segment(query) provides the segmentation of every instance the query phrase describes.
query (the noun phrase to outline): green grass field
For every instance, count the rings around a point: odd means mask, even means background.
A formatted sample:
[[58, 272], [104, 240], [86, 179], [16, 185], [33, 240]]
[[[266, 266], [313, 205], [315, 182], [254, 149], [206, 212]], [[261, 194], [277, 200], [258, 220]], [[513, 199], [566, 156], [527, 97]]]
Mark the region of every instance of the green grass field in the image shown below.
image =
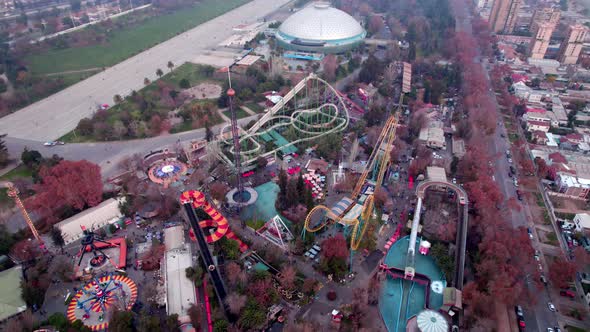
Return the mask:
[[265, 108], [257, 103], [253, 102], [249, 103], [247, 103], [243, 106], [249, 107], [248, 108], [257, 113], [261, 113], [264, 112]]
[[17, 167], [0, 177], [0, 180], [5, 181], [13, 180], [17, 178], [29, 178], [33, 175], [32, 174], [31, 170], [29, 169], [24, 165], [20, 165]]
[[193, 7], [179, 10], [173, 13], [151, 18], [140, 25], [113, 32], [113, 36], [107, 44], [78, 48], [71, 48], [60, 50], [53, 50], [27, 57], [26, 60], [35, 74], [43, 74], [110, 66], [120, 62], [142, 51], [171, 38], [180, 33], [195, 27], [249, 1], [250, 0], [226, 0], [222, 1], [212, 0], [203, 0]]
[[[246, 117], [251, 115], [249, 114], [245, 111], [240, 108], [239, 107], [236, 111], [237, 118], [240, 119]], [[223, 112], [224, 115], [231, 119], [231, 115], [229, 110], [227, 110]]]

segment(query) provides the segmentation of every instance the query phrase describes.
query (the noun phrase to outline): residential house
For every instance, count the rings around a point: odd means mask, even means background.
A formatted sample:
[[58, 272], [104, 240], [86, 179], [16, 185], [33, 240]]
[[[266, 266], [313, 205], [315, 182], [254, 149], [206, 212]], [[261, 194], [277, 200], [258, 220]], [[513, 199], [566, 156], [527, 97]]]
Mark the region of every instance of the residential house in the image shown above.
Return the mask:
[[558, 172], [555, 182], [558, 192], [564, 194], [573, 198], [579, 198], [586, 199], [590, 190], [590, 179], [580, 177], [562, 172]]
[[528, 132], [537, 131], [548, 132], [550, 128], [550, 124], [549, 122], [539, 121], [527, 121], [527, 126], [526, 128]]
[[535, 144], [542, 145], [546, 145], [548, 141], [547, 134], [546, 132], [540, 131], [533, 131], [532, 134], [532, 139]]

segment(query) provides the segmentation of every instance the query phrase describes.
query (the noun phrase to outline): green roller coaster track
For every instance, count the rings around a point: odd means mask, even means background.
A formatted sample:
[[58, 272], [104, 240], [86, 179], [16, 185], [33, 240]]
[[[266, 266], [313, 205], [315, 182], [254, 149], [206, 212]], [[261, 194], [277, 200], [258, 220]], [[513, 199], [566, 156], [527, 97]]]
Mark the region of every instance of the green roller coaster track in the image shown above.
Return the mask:
[[[303, 142], [314, 140], [326, 135], [343, 131], [349, 123], [349, 114], [348, 109], [339, 93], [325, 81], [312, 73], [301, 81], [275, 105], [267, 110], [265, 114], [247, 131], [240, 129], [240, 154], [243, 166], [253, 165], [258, 157], [274, 156], [279, 152]], [[221, 138], [211, 143], [210, 148], [217, 157], [229, 165], [233, 165], [233, 146], [231, 136], [231, 127], [227, 125], [221, 129]], [[296, 139], [288, 141], [283, 138], [281, 134], [292, 127], [296, 135]], [[267, 144], [274, 139], [276, 144]]]

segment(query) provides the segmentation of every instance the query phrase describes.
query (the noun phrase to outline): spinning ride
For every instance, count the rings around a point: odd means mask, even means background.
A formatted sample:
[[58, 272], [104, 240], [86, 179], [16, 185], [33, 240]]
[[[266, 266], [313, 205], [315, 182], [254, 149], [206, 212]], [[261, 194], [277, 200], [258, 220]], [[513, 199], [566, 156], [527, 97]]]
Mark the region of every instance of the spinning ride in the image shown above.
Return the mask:
[[169, 159], [165, 160], [161, 160], [157, 162], [149, 169], [148, 174], [149, 177], [152, 182], [164, 185], [166, 187], [171, 183], [177, 181], [187, 170], [187, 166], [183, 163], [177, 160], [172, 160]]
[[67, 317], [70, 322], [80, 320], [93, 331], [99, 331], [106, 330], [108, 326], [107, 317], [105, 316], [110, 308], [117, 308], [120, 310], [131, 310], [137, 298], [137, 286], [130, 278], [120, 275], [109, 274], [99, 278], [95, 278], [88, 283], [81, 289], [77, 292], [70, 302], [67, 309]]
[[[329, 134], [341, 132], [347, 127], [349, 120], [349, 114], [348, 109], [341, 95], [325, 81], [312, 73], [301, 81], [278, 102], [263, 115], [259, 121], [246, 131], [239, 129], [239, 148], [238, 155], [242, 166], [253, 165], [258, 157], [273, 156], [279, 152], [286, 155], [296, 151], [295, 144], [316, 139]], [[230, 165], [235, 166], [236, 153], [230, 124], [221, 129], [220, 139], [213, 143], [211, 147], [218, 158]]]

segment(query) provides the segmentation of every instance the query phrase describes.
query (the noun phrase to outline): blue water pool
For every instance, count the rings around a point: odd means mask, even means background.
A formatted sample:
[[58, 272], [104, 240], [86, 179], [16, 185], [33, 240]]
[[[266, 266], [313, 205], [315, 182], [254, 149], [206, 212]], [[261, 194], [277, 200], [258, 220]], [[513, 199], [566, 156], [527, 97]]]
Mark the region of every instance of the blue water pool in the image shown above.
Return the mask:
[[278, 212], [275, 207], [275, 203], [279, 190], [278, 185], [273, 182], [268, 182], [266, 183], [254, 188], [258, 195], [258, 199], [254, 204], [243, 209], [242, 214], [242, 219], [254, 219], [267, 221], [279, 213]]
[[[425, 286], [410, 280], [396, 279], [389, 276], [383, 282], [380, 296], [379, 307], [381, 315], [389, 332], [400, 332], [406, 330], [406, 322], [425, 308], [425, 299], [426, 291], [430, 291], [429, 305], [430, 309], [438, 310], [443, 304], [443, 294], [436, 292], [431, 289], [427, 290]], [[446, 281], [442, 272], [431, 257], [417, 254], [415, 258], [415, 265], [416, 273], [425, 275], [434, 283], [442, 284], [443, 288], [446, 287]], [[409, 243], [409, 235], [398, 240], [389, 250], [384, 260], [384, 264], [403, 270], [405, 267], [406, 255]], [[415, 247], [418, 248], [419, 239]]]

